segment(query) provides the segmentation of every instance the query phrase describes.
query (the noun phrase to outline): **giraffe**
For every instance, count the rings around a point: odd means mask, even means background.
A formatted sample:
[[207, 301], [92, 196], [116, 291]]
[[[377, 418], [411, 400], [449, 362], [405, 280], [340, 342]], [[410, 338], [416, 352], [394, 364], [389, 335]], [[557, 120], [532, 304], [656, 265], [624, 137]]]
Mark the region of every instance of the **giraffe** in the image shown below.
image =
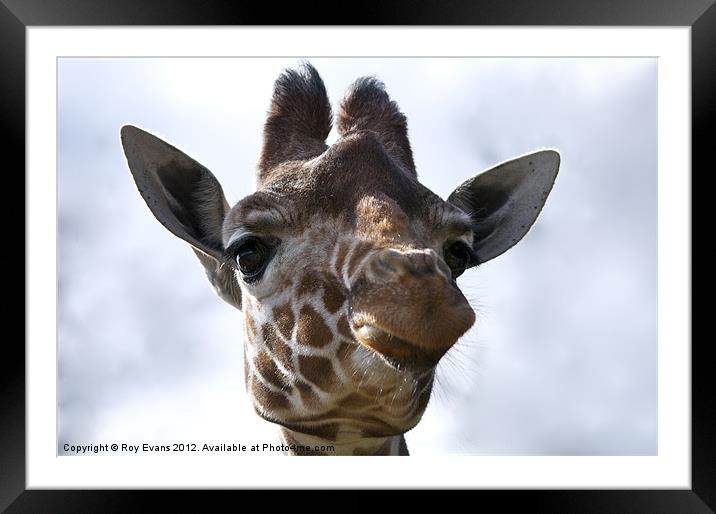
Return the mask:
[[201, 164], [156, 136], [129, 124], [121, 128], [121, 141], [136, 187], [155, 217], [167, 230], [191, 245], [217, 295], [242, 312], [244, 323], [244, 379], [256, 413], [279, 428], [277, 442], [287, 455], [409, 455], [404, 435], [419, 422], [431, 396], [437, 362], [475, 322], [475, 314], [455, 281], [463, 272], [486, 262], [508, 250], [526, 234], [540, 213], [557, 175], [561, 156], [555, 150], [542, 150], [508, 161], [463, 182], [445, 201], [419, 182], [408, 137], [406, 118], [375, 76], [359, 78], [349, 87], [334, 118], [339, 138], [330, 147], [325, 143], [334, 119], [323, 81], [312, 64], [305, 62], [295, 69], [284, 70], [276, 81], [263, 131], [263, 143], [256, 170], [256, 191], [230, 207], [215, 176]]

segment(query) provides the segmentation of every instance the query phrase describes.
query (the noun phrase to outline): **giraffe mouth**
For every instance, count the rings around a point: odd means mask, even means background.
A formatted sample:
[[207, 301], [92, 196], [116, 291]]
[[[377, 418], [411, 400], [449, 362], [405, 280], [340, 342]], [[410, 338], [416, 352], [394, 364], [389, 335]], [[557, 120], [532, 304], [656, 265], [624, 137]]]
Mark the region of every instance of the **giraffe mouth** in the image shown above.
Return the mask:
[[383, 329], [373, 324], [363, 324], [353, 327], [353, 331], [359, 343], [378, 354], [388, 365], [400, 371], [406, 370], [411, 371], [422, 371], [435, 367], [444, 352], [437, 352], [431, 351], [398, 337]]

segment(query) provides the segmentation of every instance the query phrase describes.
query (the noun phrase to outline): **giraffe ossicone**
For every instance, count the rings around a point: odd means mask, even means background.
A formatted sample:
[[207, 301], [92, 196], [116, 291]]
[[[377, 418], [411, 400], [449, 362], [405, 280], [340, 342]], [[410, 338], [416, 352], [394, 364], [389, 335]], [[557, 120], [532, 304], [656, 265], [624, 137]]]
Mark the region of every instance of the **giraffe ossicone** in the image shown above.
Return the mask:
[[291, 454], [408, 455], [403, 434], [418, 423], [429, 401], [437, 362], [475, 322], [475, 314], [455, 282], [460, 274], [505, 252], [526, 234], [541, 210], [556, 178], [561, 158], [555, 150], [543, 150], [505, 162], [460, 184], [445, 201], [419, 183], [408, 138], [406, 119], [377, 78], [358, 78], [341, 101], [335, 121], [340, 138], [329, 147], [324, 143], [332, 126], [333, 115], [323, 82], [314, 67], [305, 62], [297, 69], [285, 70], [276, 81], [263, 134], [263, 145], [258, 164], [256, 192], [230, 207], [214, 174], [185, 154], [147, 131], [128, 125], [121, 128], [122, 145], [137, 188], [157, 220], [193, 248], [218, 296], [243, 312], [245, 381], [257, 414], [280, 427], [280, 439]]

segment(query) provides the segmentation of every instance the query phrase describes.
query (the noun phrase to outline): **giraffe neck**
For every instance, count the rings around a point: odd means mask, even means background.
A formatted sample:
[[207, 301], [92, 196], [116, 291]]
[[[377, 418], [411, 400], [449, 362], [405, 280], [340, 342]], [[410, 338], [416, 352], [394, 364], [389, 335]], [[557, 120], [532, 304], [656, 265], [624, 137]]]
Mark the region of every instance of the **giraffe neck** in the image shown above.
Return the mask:
[[329, 455], [344, 456], [348, 455], [359, 456], [405, 456], [409, 455], [406, 442], [403, 434], [386, 437], [339, 438], [335, 441], [281, 427], [279, 434], [279, 441], [286, 455]]

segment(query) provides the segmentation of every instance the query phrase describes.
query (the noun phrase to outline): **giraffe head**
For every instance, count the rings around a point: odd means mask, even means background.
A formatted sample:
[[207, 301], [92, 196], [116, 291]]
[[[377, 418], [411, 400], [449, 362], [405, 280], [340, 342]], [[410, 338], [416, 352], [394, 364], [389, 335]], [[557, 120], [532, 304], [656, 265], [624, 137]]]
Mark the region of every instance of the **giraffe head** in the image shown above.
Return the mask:
[[436, 363], [475, 322], [475, 314], [455, 282], [462, 273], [505, 252], [525, 235], [541, 210], [559, 169], [559, 154], [545, 150], [512, 160], [465, 181], [444, 201], [418, 181], [408, 137], [406, 119], [376, 78], [357, 79], [341, 102], [335, 121], [339, 138], [330, 148], [324, 143], [332, 127], [332, 112], [322, 80], [310, 64], [295, 70], [287, 70], [277, 79], [266, 122], [256, 181], [257, 191], [230, 207], [214, 175], [185, 154], [147, 132], [131, 126], [122, 127], [122, 142], [136, 186], [156, 218], [170, 231], [191, 245], [219, 296], [244, 312], [246, 385], [259, 415], [292, 430], [334, 440], [339, 437], [382, 437], [404, 433], [418, 422], [429, 400]]

